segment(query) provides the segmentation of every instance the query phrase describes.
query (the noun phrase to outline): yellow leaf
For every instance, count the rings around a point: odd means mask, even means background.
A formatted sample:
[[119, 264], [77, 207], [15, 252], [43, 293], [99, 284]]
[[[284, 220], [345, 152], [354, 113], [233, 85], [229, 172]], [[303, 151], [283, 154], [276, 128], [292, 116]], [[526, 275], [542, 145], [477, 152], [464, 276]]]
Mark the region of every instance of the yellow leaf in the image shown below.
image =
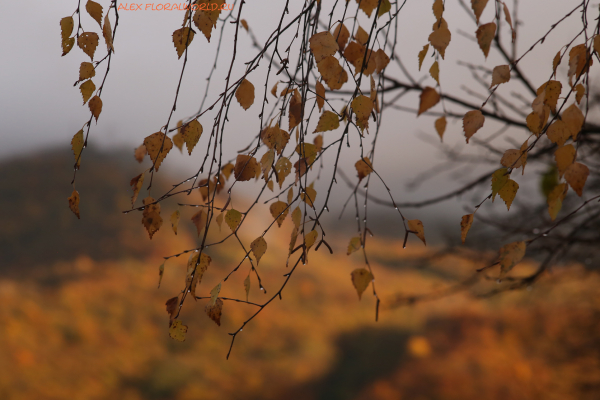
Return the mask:
[[447, 124], [447, 122], [445, 116], [442, 116], [435, 121], [435, 128], [439, 136], [440, 136], [440, 140], [443, 141], [443, 135], [444, 135]]
[[340, 89], [343, 85], [348, 79], [347, 73], [336, 58], [332, 56], [328, 56], [318, 63], [317, 64], [318, 70], [328, 87], [332, 90]]
[[543, 104], [548, 105], [553, 113], [555, 113], [557, 104], [562, 88], [562, 84], [558, 81], [550, 80], [539, 87], [537, 91], [538, 97], [543, 92], [545, 92], [544, 97]]
[[420, 220], [416, 219], [412, 220], [407, 220], [409, 230], [413, 232], [426, 246], [426, 242], [424, 234], [424, 228], [423, 224]]
[[182, 56], [187, 47], [190, 45], [193, 40], [194, 36], [194, 32], [191, 28], [187, 27], [183, 27], [173, 32], [172, 39], [178, 55], [178, 60]]
[[347, 255], [349, 255], [357, 251], [361, 248], [362, 244], [361, 237], [354, 237], [350, 240], [347, 251]]
[[297, 206], [292, 213], [292, 220], [296, 228], [299, 228], [301, 223], [302, 215], [300, 208]]
[[317, 155], [317, 151], [315, 145], [310, 143], [304, 143], [297, 145], [295, 150], [296, 152], [300, 157], [308, 159], [310, 164], [314, 161]]
[[559, 146], [562, 146], [570, 136], [570, 132], [566, 124], [563, 120], [557, 119], [549, 126], [546, 132], [547, 137], [551, 142], [555, 143]]
[[325, 89], [321, 82], [317, 80], [316, 85], [316, 101], [319, 108], [319, 111], [321, 111], [324, 105], [325, 99]]
[[82, 96], [83, 100], [83, 104], [85, 104], [90, 98], [96, 89], [95, 85], [92, 80], [87, 80], [80, 85], [80, 89]]
[[256, 177], [257, 173], [260, 173], [260, 169], [259, 165], [254, 157], [247, 155], [243, 155], [241, 154], [237, 156], [234, 171], [234, 175], [236, 180], [241, 181], [247, 181], [255, 177]]
[[338, 48], [343, 51], [350, 36], [350, 34], [348, 30], [344, 24], [342, 23], [338, 23], [334, 31], [333, 36], [338, 44]]
[[419, 67], [419, 71], [421, 70], [422, 64], [427, 53], [429, 48], [429, 44], [426, 44], [423, 48], [419, 53], [418, 55]]
[[144, 144], [142, 144], [136, 148], [134, 152], [134, 158], [140, 163], [142, 163], [146, 154], [147, 154], [147, 150]]
[[263, 177], [266, 181], [274, 161], [275, 156], [275, 152], [271, 149], [266, 152], [261, 159], [260, 164], [261, 164], [261, 168], [263, 175]]
[[75, 43], [75, 38], [67, 38], [62, 40], [62, 47], [63, 51], [62, 56], [64, 56], [70, 52], [73, 47]]
[[251, 82], [246, 79], [244, 79], [240, 84], [235, 94], [237, 100], [242, 107], [246, 110], [254, 103], [255, 93], [254, 86]]
[[81, 130], [76, 133], [72, 139], [71, 143], [76, 163], [74, 167], [79, 170], [81, 158], [80, 160], [81, 153], [83, 149], [84, 143], [84, 139], [83, 130]]
[[552, 221], [555, 220], [562, 207], [562, 203], [567, 193], [568, 189], [568, 185], [566, 183], [562, 183], [555, 186], [549, 194], [547, 200], [548, 207], [548, 211]]
[[96, 49], [99, 42], [99, 37], [96, 33], [92, 32], [83, 32], [79, 37], [77, 41], [78, 46], [93, 60], [94, 54]]
[[507, 172], [507, 168], [500, 168], [493, 173], [492, 178], [491, 184], [492, 190], [492, 203], [495, 199], [496, 194], [505, 186], [508, 181], [510, 176]]
[[384, 68], [386, 68], [390, 61], [390, 59], [383, 49], [378, 49], [375, 53], [374, 57], [375, 61], [375, 71], [376, 73], [380, 73], [382, 72]]
[[593, 63], [593, 59], [591, 58], [585, 43], [572, 47], [569, 53], [569, 71], [568, 69], [569, 84], [572, 86], [571, 82], [573, 78], [577, 79], [583, 74], [587, 72], [589, 68]]
[[178, 341], [181, 342], [185, 341], [185, 337], [188, 330], [188, 326], [181, 324], [183, 323], [179, 320], [173, 320], [170, 326], [169, 331], [169, 336], [173, 339]]
[[504, 167], [516, 169], [523, 165], [523, 158], [524, 160], [523, 154], [520, 150], [514, 149], [508, 149], [503, 155], [500, 162]]
[[143, 200], [144, 205], [142, 223], [146, 229], [149, 235], [150, 239], [152, 239], [153, 235], [159, 230], [162, 225], [163, 220], [160, 215], [160, 203], [154, 203], [155, 200], [151, 197], [148, 197]]
[[437, 61], [435, 61], [432, 65], [429, 71], [430, 75], [438, 84], [439, 85], [440, 84], [439, 79], [439, 65]]
[[[442, 17], [439, 21], [434, 24], [434, 30], [430, 35], [428, 39], [430, 43], [439, 53], [444, 60], [445, 55], [445, 51], [449, 44], [451, 40], [451, 33], [447, 26], [446, 22]], [[422, 50], [425, 51], [425, 49]]]
[[100, 114], [102, 110], [102, 101], [99, 96], [95, 95], [91, 100], [90, 98], [88, 106], [93, 116], [96, 120], [97, 121]]
[[86, 4], [86, 10], [91, 17], [98, 23], [100, 27], [102, 26], [102, 22], [103, 8], [101, 5], [91, 0], [88, 0]]
[[466, 239], [466, 237], [472, 225], [474, 218], [474, 214], [467, 214], [462, 217], [461, 222], [461, 239], [463, 244], [465, 243]]
[[371, 161], [368, 157], [364, 157], [364, 158], [360, 160], [355, 163], [355, 167], [357, 171], [358, 175], [360, 181], [365, 177], [369, 175], [373, 170]]
[[108, 13], [107, 13], [104, 19], [103, 32], [103, 36], [105, 40], [105, 42], [107, 46], [107, 50], [110, 51], [114, 52], [114, 48], [112, 35], [112, 31], [110, 21], [108, 17]]
[[473, 11], [476, 18], [477, 24], [479, 24], [480, 17], [485, 8], [487, 4], [488, 0], [471, 0], [471, 7]]
[[244, 287], [246, 294], [246, 301], [248, 301], [251, 284], [250, 275], [249, 275], [245, 278], [244, 283]]
[[581, 197], [589, 172], [588, 167], [583, 164], [579, 163], [572, 163], [566, 170], [564, 174], [565, 179], [574, 191]]
[[373, 108], [373, 104], [372, 100], [368, 97], [363, 95], [359, 95], [353, 100], [351, 104], [352, 110], [356, 115], [357, 120], [363, 121], [367, 121], [371, 113]]
[[374, 277], [367, 269], [362, 268], [360, 269], [356, 269], [352, 271], [351, 276], [352, 282], [357, 292], [359, 299], [360, 300], [363, 293], [367, 288], [372, 281], [373, 281]]
[[67, 39], [69, 38], [72, 33], [74, 26], [74, 22], [73, 18], [70, 16], [68, 17], [62, 18], [60, 21], [61, 33], [61, 37], [63, 41], [63, 42]]
[[203, 128], [201, 124], [196, 120], [192, 120], [192, 121], [182, 128], [181, 131], [182, 137], [185, 143], [188, 150], [188, 154], [191, 155], [191, 152], [198, 142], [203, 132]]
[[324, 111], [320, 117], [316, 128], [313, 133], [322, 132], [338, 129], [339, 127], [339, 118], [335, 112], [329, 111]]
[[257, 266], [259, 263], [261, 258], [265, 253], [267, 249], [267, 244], [266, 240], [262, 237], [259, 237], [253, 241], [250, 246], [253, 253], [257, 261]]
[[317, 194], [316, 190], [314, 190], [312, 182], [308, 187], [305, 188], [305, 192], [300, 194], [300, 197], [302, 201], [303, 201], [311, 207], [314, 207], [314, 202], [316, 199]]
[[221, 288], [221, 283], [220, 283], [214, 287], [211, 291], [210, 293], [211, 297], [209, 304], [209, 305], [213, 306], [215, 305], [219, 295]]
[[80, 219], [79, 205], [80, 199], [78, 191], [74, 190], [73, 191], [71, 195], [68, 199], [69, 207], [73, 213], [77, 216], [78, 219]]
[[585, 118], [583, 114], [579, 108], [574, 104], [572, 104], [563, 112], [562, 117], [562, 121], [564, 121], [567, 130], [574, 141], [577, 139], [577, 135], [582, 129]]
[[493, 69], [492, 76], [492, 82], [490, 88], [496, 85], [497, 85], [508, 82], [510, 79], [510, 67], [507, 65], [499, 65], [501, 66], [497, 66]]
[[312, 230], [312, 231], [305, 235], [305, 242], [306, 250], [308, 251], [314, 244], [315, 243], [318, 236], [318, 232], [316, 230]]
[[280, 156], [285, 148], [289, 140], [290, 136], [285, 130], [280, 129], [278, 122], [275, 126], [271, 127], [271, 126], [264, 128], [261, 132], [261, 139], [266, 146], [270, 149], [275, 149]]
[[88, 79], [89, 79], [95, 76], [95, 69], [92, 63], [88, 62], [82, 62], [80, 66], [79, 75], [79, 80], [82, 81]]
[[484, 126], [485, 118], [481, 111], [477, 110], [473, 110], [466, 113], [463, 119], [463, 127], [467, 143], [468, 143], [470, 138], [481, 128]]
[[509, 210], [519, 188], [519, 186], [513, 179], [508, 179], [505, 185], [498, 191], [498, 195], [503, 199], [507, 207], [507, 210]]
[[158, 171], [160, 166], [167, 155], [172, 148], [173, 144], [170, 138], [166, 136], [166, 135], [159, 131], [149, 136], [144, 139], [144, 144], [150, 157], [150, 158], [154, 165], [154, 168]]
[[197, 230], [198, 237], [199, 235], [200, 237], [200, 233], [205, 229], [207, 221], [207, 215], [205, 211], [201, 208], [198, 212], [193, 215], [191, 219]]
[[131, 200], [132, 206], [134, 205], [137, 198], [142, 187], [144, 180], [144, 173], [142, 173], [131, 179], [130, 184], [131, 187], [133, 191], [132, 199]]
[[500, 249], [499, 262], [501, 268], [500, 277], [505, 276], [516, 264], [522, 260], [526, 252], [526, 243], [523, 241], [510, 243], [504, 246]]
[[527, 116], [526, 121], [527, 126], [529, 130], [537, 136], [539, 136], [540, 133], [542, 129], [542, 126], [540, 118], [538, 114], [534, 112], [532, 112]]
[[419, 115], [425, 112], [437, 104], [440, 100], [440, 96], [437, 91], [433, 88], [428, 86], [424, 88], [420, 95], [420, 103], [419, 107], [418, 114]]
[[170, 219], [171, 221], [172, 228], [175, 234], [177, 235], [178, 226], [180, 218], [180, 212], [181, 211], [177, 210], [173, 212]]
[[444, 11], [444, 5], [443, 0], [434, 0], [434, 3], [432, 7], [433, 13], [436, 19], [437, 20], [441, 19]]
[[230, 228], [232, 232], [236, 231], [240, 223], [242, 218], [242, 214], [238, 211], [234, 209], [229, 209], [231, 210], [228, 210], [225, 216], [225, 221]]
[[482, 25], [477, 29], [476, 34], [479, 46], [484, 54], [486, 59], [487, 59], [491, 45], [496, 33], [496, 24], [493, 22], [486, 24]]
[[572, 165], [575, 160], [576, 156], [576, 151], [575, 147], [571, 144], [558, 148], [555, 153], [555, 158], [557, 166], [558, 171], [560, 176], [561, 177], [570, 165]]
[[188, 260], [187, 267], [186, 286], [189, 287], [190, 293], [193, 298], [196, 299], [196, 288], [201, 282], [204, 274], [208, 268], [211, 262], [211, 257], [203, 253], [199, 255], [200, 254], [196, 252], [191, 254]]
[[291, 162], [285, 157], [280, 157], [276, 163], [275, 166], [276, 175], [276, 179], [279, 184], [281, 190], [284, 181], [286, 177], [290, 174], [292, 166]]
[[212, 0], [210, 4], [215, 4], [216, 6], [213, 11], [209, 11], [197, 10], [194, 15], [193, 20], [195, 24], [198, 28], [205, 36], [209, 43], [211, 38], [212, 30], [216, 25], [221, 11], [221, 7], [224, 3], [224, 0]]
[[336, 40], [329, 31], [325, 31], [313, 35], [309, 41], [311, 50], [315, 58], [315, 62], [318, 63], [324, 59], [328, 56], [332, 56], [340, 49]]
[[278, 201], [276, 202], [271, 204], [270, 209], [271, 214], [273, 218], [277, 220], [278, 226], [281, 227], [289, 211], [289, 208], [286, 202]]

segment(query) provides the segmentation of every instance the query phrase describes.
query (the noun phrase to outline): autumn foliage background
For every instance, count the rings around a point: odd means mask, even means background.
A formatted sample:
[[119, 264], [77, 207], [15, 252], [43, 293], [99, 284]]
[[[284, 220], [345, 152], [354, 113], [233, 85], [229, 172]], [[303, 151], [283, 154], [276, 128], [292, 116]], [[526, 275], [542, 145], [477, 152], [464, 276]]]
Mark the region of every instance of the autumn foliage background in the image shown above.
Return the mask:
[[[478, 268], [488, 265], [505, 239], [496, 229], [485, 233], [479, 224], [471, 231], [472, 245], [448, 252], [445, 243], [458, 244], [460, 207], [455, 202], [418, 212], [427, 227], [428, 248], [413, 236], [403, 251], [397, 228], [380, 208], [373, 207], [369, 255], [383, 300], [378, 322], [374, 321], [375, 299], [365, 294], [360, 301], [350, 281], [350, 272], [365, 265], [360, 253], [345, 254], [355, 227], [352, 212], [339, 222], [336, 213], [327, 219], [333, 255], [323, 250], [309, 253], [310, 263], [300, 267], [281, 298], [269, 306], [239, 334], [230, 360], [225, 360], [232, 332], [253, 312], [250, 305], [225, 302], [220, 327], [206, 316], [203, 302], [189, 299], [181, 317], [189, 327], [185, 343], [169, 339], [165, 300], [180, 291], [185, 280], [187, 258], [167, 261], [161, 286], [157, 288], [162, 257], [196, 246], [198, 238], [190, 218], [194, 210], [184, 208], [177, 237], [170, 228], [165, 205], [165, 224], [150, 242], [139, 213], [121, 213], [131, 207], [130, 179], [141, 172], [132, 155], [141, 138], [156, 130], [155, 114], [171, 107], [160, 85], [167, 86], [169, 68], [154, 76], [144, 76], [144, 67], [131, 62], [130, 73], [108, 85], [102, 125], [94, 126], [94, 139], [103, 145], [88, 148], [76, 187], [82, 194], [80, 222], [66, 206], [65, 195], [72, 191], [73, 150], [63, 146], [76, 130], [53, 122], [56, 115], [65, 120], [80, 104], [76, 88], [62, 93], [47, 80], [30, 90], [29, 106], [42, 97], [38, 118], [13, 118], [10, 111], [19, 101], [6, 102], [1, 119], [15, 132], [43, 137], [44, 151], [23, 151], [17, 156], [5, 154], [0, 164], [0, 303], [0, 398], [12, 399], [410, 399], [597, 399], [600, 392], [600, 278], [590, 265], [571, 261], [552, 266], [532, 288], [484, 298], [480, 296], [498, 287], [497, 272], [483, 275], [476, 285], [459, 286]], [[400, 114], [388, 119], [391, 126], [403, 125], [402, 136], [392, 137], [380, 163], [392, 167], [392, 184], [408, 177], [418, 182], [433, 161], [406, 132], [433, 129], [432, 120], [421, 126], [411, 125], [416, 118]], [[281, 228], [268, 233], [269, 251], [260, 262], [267, 296], [253, 286], [249, 300], [261, 302], [281, 285], [292, 223], [288, 217]], [[204, 294], [244, 256], [238, 247], [227, 244], [211, 249], [211, 273], [202, 283]], [[182, 172], [166, 164], [154, 185], [162, 193]], [[511, 271], [511, 278], [529, 275], [539, 266], [538, 258], [527, 258]], [[243, 298], [243, 276], [233, 276], [220, 295]], [[460, 291], [410, 304], [396, 301], [401, 297], [444, 292], [458, 286]], [[449, 125], [445, 141], [464, 140], [460, 125]], [[51, 20], [52, 57], [57, 57], [58, 17]], [[249, 217], [249, 227], [271, 217], [266, 208]], [[540, 197], [539, 174], [533, 174], [535, 183], [524, 198]], [[59, 127], [60, 147], [45, 137], [53, 135], [45, 126]], [[136, 57], [132, 49], [145, 47], [124, 42], [119, 53]], [[455, 180], [436, 177], [434, 187], [455, 187]], [[168, 31], [165, 53], [176, 58]], [[136, 79], [140, 89], [117, 91]], [[77, 71], [72, 69], [63, 81], [71, 83]], [[15, 63], [23, 72], [33, 63]], [[197, 191], [185, 201], [201, 201]], [[147, 58], [161, 67], [155, 52]], [[21, 88], [9, 90], [18, 101]], [[154, 110], [147, 107], [148, 98], [158, 104]], [[28, 74], [32, 86], [40, 74]], [[6, 143], [21, 135], [6, 134]], [[411, 51], [413, 65], [417, 62], [417, 51]], [[7, 87], [16, 79], [3, 77]], [[241, 236], [249, 244], [255, 236]], [[215, 223], [210, 233], [219, 234]], [[357, 158], [347, 159], [351, 168]]]

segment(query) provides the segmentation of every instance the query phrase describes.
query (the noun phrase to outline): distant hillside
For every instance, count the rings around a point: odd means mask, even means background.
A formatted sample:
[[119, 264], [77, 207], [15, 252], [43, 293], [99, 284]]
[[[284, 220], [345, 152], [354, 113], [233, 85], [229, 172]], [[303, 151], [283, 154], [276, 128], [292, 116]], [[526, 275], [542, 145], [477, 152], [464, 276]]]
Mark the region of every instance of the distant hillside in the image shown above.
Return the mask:
[[139, 172], [131, 153], [123, 152], [102, 153], [87, 149], [84, 162], [78, 174], [77, 187], [81, 197], [81, 220], [77, 219], [69, 209], [67, 199], [72, 190], [71, 183], [73, 171], [72, 151], [68, 148], [48, 151], [12, 159], [0, 163], [0, 239], [1, 269], [5, 272], [31, 272], [32, 268], [62, 260], [72, 260], [81, 255], [87, 255], [96, 260], [119, 259], [125, 256], [137, 257], [143, 254], [152, 243], [147, 240], [140, 240], [142, 232], [140, 218], [125, 215], [120, 212], [130, 206], [129, 189], [129, 180]]

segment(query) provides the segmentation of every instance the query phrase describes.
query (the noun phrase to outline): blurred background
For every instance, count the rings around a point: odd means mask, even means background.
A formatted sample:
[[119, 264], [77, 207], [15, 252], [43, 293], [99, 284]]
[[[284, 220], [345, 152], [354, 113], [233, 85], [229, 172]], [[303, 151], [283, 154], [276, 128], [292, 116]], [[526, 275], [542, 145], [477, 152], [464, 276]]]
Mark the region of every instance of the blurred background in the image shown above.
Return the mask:
[[[220, 328], [204, 314], [205, 302], [188, 300], [180, 317], [189, 327], [185, 343], [170, 340], [164, 302], [179, 293], [185, 280], [187, 257], [167, 260], [161, 287], [157, 288], [162, 257], [197, 246], [198, 239], [190, 218], [195, 211], [183, 208], [178, 236], [169, 228], [168, 215], [177, 208], [176, 200], [163, 203], [163, 227], [150, 241], [141, 223], [141, 213], [122, 213], [130, 207], [130, 180], [150, 164], [139, 165], [133, 158], [133, 150], [167, 121], [181, 67], [171, 43], [171, 32], [181, 25], [182, 12], [121, 12], [114, 59], [103, 96], [104, 108], [97, 125], [93, 126], [76, 185], [81, 197], [81, 221], [66, 207], [74, 165], [69, 142], [90, 114], [74, 84], [82, 57], [78, 49], [61, 59], [59, 19], [74, 12], [76, 1], [56, 2], [5, 2], [0, 5], [0, 51], [0, 120], [3, 124], [0, 156], [0, 399], [376, 399], [599, 399], [600, 389], [600, 276], [583, 263], [569, 262], [552, 269], [530, 289], [485, 297], [497, 284], [492, 276], [461, 288], [477, 268], [487, 265], [506, 236], [475, 226], [470, 234], [478, 248], [447, 249], [460, 241], [459, 221], [466, 204], [478, 203], [488, 188], [428, 207], [408, 210], [407, 215], [425, 222], [428, 247], [413, 237], [403, 251], [400, 221], [391, 219], [389, 208], [371, 206], [369, 254], [382, 304], [379, 321], [375, 323], [375, 301], [369, 290], [359, 300], [349, 278], [352, 270], [365, 266], [360, 252], [346, 256], [347, 243], [355, 231], [354, 210], [337, 219], [350, 190], [340, 181], [326, 220], [333, 256], [323, 249], [310, 253], [308, 265], [300, 266], [279, 300], [271, 304], [237, 336], [230, 359], [226, 360], [230, 336], [255, 311], [252, 305], [225, 302]], [[453, 169], [430, 172], [449, 151], [476, 156], [486, 165], [489, 152], [466, 149], [460, 121], [450, 122], [442, 146], [433, 130], [433, 118], [400, 112], [388, 112], [382, 128], [388, 131], [380, 146], [378, 161], [397, 200], [410, 201], [441, 195], [472, 178], [475, 157]], [[476, 27], [458, 6], [448, 7], [446, 18], [454, 35], [441, 77], [448, 91], [465, 92], [460, 82], [469, 82], [470, 74], [457, 60], [483, 64], [483, 55], [457, 30], [474, 31]], [[291, 222], [289, 218], [266, 236], [270, 248], [260, 265], [266, 295], [253, 280], [249, 301], [262, 303], [277, 291], [283, 280]], [[215, 52], [199, 34], [194, 41], [175, 120], [197, 112]], [[519, 49], [526, 49], [578, 2], [541, 0], [520, 3], [521, 28]], [[416, 56], [428, 36], [433, 19], [430, 8], [411, 1], [400, 15], [401, 50], [410, 71], [417, 73]], [[153, 190], [160, 194], [195, 171], [203, 155], [198, 150], [190, 157], [175, 150], [166, 160]], [[223, 245], [211, 249], [212, 265], [199, 291], [204, 295], [244, 256], [238, 246]], [[282, 11], [267, 0], [246, 3], [248, 24], [261, 41], [269, 35], [268, 17], [277, 18]], [[538, 48], [523, 64], [538, 87], [550, 74], [552, 57], [564, 41]], [[229, 127], [233, 133], [224, 145], [232, 152], [247, 142], [239, 140], [258, 120], [236, 107]], [[253, 216], [241, 238], [249, 243], [270, 216], [265, 208]], [[436, 293], [458, 287], [457, 293], [398, 307], [397, 297]], [[243, 273], [223, 286], [222, 296], [244, 298]], [[514, 269], [515, 277], [532, 273], [538, 262], [530, 258]], [[341, 160], [349, 176], [359, 153], [354, 147]], [[250, 40], [242, 37], [240, 60], [253, 56]], [[554, 39], [578, 30], [577, 20], [564, 24]], [[528, 198], [539, 200], [538, 174], [534, 174]], [[507, 212], [499, 201], [485, 211], [492, 215]], [[537, 75], [535, 59], [546, 59], [543, 77]], [[494, 11], [489, 6], [482, 19], [492, 20]], [[219, 68], [213, 82], [221, 82], [225, 74]], [[183, 202], [200, 201], [197, 192]], [[384, 195], [383, 186], [373, 189], [374, 194]], [[211, 235], [224, 235], [213, 225]], [[211, 95], [223, 88], [214, 83]], [[489, 66], [500, 63], [490, 55]], [[197, 146], [206, 146], [207, 134]], [[243, 190], [236, 199], [245, 202]]]

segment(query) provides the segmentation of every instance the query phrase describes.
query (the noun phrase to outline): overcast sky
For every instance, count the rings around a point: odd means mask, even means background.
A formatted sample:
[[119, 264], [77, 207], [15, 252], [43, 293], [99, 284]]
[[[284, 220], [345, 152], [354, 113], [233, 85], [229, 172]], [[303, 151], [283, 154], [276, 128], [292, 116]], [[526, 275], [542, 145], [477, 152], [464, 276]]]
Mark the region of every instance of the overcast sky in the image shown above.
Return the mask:
[[[0, 55], [0, 119], [2, 123], [0, 157], [4, 158], [49, 147], [68, 146], [72, 137], [90, 116], [87, 106], [83, 106], [78, 87], [74, 87], [80, 63], [90, 59], [76, 47], [66, 57], [61, 57], [60, 19], [73, 13], [77, 5], [77, 0], [45, 1], [3, 1], [0, 6]], [[182, 60], [178, 60], [171, 38], [172, 32], [181, 26], [183, 11], [120, 11], [120, 20], [114, 45], [116, 50], [102, 97], [104, 106], [97, 125], [93, 123], [89, 145], [100, 149], [127, 148], [131, 150], [166, 123], [181, 70]], [[443, 159], [442, 153], [424, 137], [436, 138], [432, 118], [398, 111], [388, 111], [383, 118], [382, 138], [378, 145], [376, 165], [391, 185], [401, 185], [395, 194], [404, 200], [426, 197], [456, 187], [456, 180], [449, 174], [433, 180], [415, 193], [406, 192], [403, 185], [420, 172], [428, 170]], [[473, 82], [465, 68], [457, 65], [458, 60], [492, 67], [506, 63], [492, 50], [487, 62], [475, 43], [460, 32], [473, 36], [477, 27], [455, 0], [447, 0], [445, 17], [452, 33], [452, 40], [441, 65], [440, 79], [444, 91], [468, 98], [461, 84], [486, 95], [485, 90]], [[418, 72], [417, 54], [426, 43], [434, 20], [429, 1], [409, 0], [399, 16], [398, 51], [403, 62], [415, 77], [425, 76], [433, 59], [425, 59], [423, 71]], [[216, 38], [209, 44], [200, 32], [190, 47], [188, 64], [173, 123], [195, 112], [199, 106], [213, 60]], [[520, 32], [518, 50], [520, 55], [580, 0], [526, 0], [519, 5]], [[578, 29], [576, 16], [522, 62], [522, 66], [536, 87], [549, 78], [553, 55]], [[246, 112], [234, 101], [231, 108], [226, 147], [234, 156], [234, 150], [244, 146], [259, 129], [258, 102]], [[277, 24], [284, 2], [272, 0], [248, 0], [244, 7], [244, 17], [262, 44]], [[170, 155], [165, 163], [167, 170], [185, 172], [197, 169], [202, 154], [197, 149], [194, 155]], [[213, 98], [224, 88], [225, 68], [229, 65], [232, 41], [225, 40], [218, 71], [211, 81]], [[243, 72], [245, 62], [255, 55], [247, 34], [241, 33], [233, 76], [236, 80]], [[457, 149], [466, 149], [460, 121], [450, 121], [443, 142]], [[260, 70], [249, 76], [259, 94], [263, 89], [265, 61]], [[100, 32], [98, 24], [83, 12], [82, 22], [85, 29]], [[356, 147], [344, 152], [344, 159], [352, 165], [360, 153]], [[493, 21], [493, 2], [490, 1], [481, 19], [484, 23]], [[197, 148], [202, 150], [212, 121], [200, 119], [206, 131]], [[419, 100], [416, 96], [407, 96], [404, 104], [416, 108]], [[106, 50], [101, 37], [95, 59], [102, 58]], [[497, 91], [510, 98], [510, 92], [519, 88], [506, 86]], [[490, 122], [481, 137], [492, 134], [496, 127]], [[398, 73], [398, 68], [391, 65], [388, 73]], [[302, 1], [292, 1], [292, 8], [301, 6]], [[326, 9], [334, 0], [322, 0]], [[106, 9], [109, 0], [99, 0]], [[93, 79], [98, 87], [102, 76]], [[435, 86], [430, 77], [425, 84]], [[512, 10], [513, 0], [506, 2]], [[353, 176], [354, 172], [349, 166], [347, 171]], [[363, 14], [360, 20], [367, 24]], [[293, 10], [287, 18], [293, 18]]]

